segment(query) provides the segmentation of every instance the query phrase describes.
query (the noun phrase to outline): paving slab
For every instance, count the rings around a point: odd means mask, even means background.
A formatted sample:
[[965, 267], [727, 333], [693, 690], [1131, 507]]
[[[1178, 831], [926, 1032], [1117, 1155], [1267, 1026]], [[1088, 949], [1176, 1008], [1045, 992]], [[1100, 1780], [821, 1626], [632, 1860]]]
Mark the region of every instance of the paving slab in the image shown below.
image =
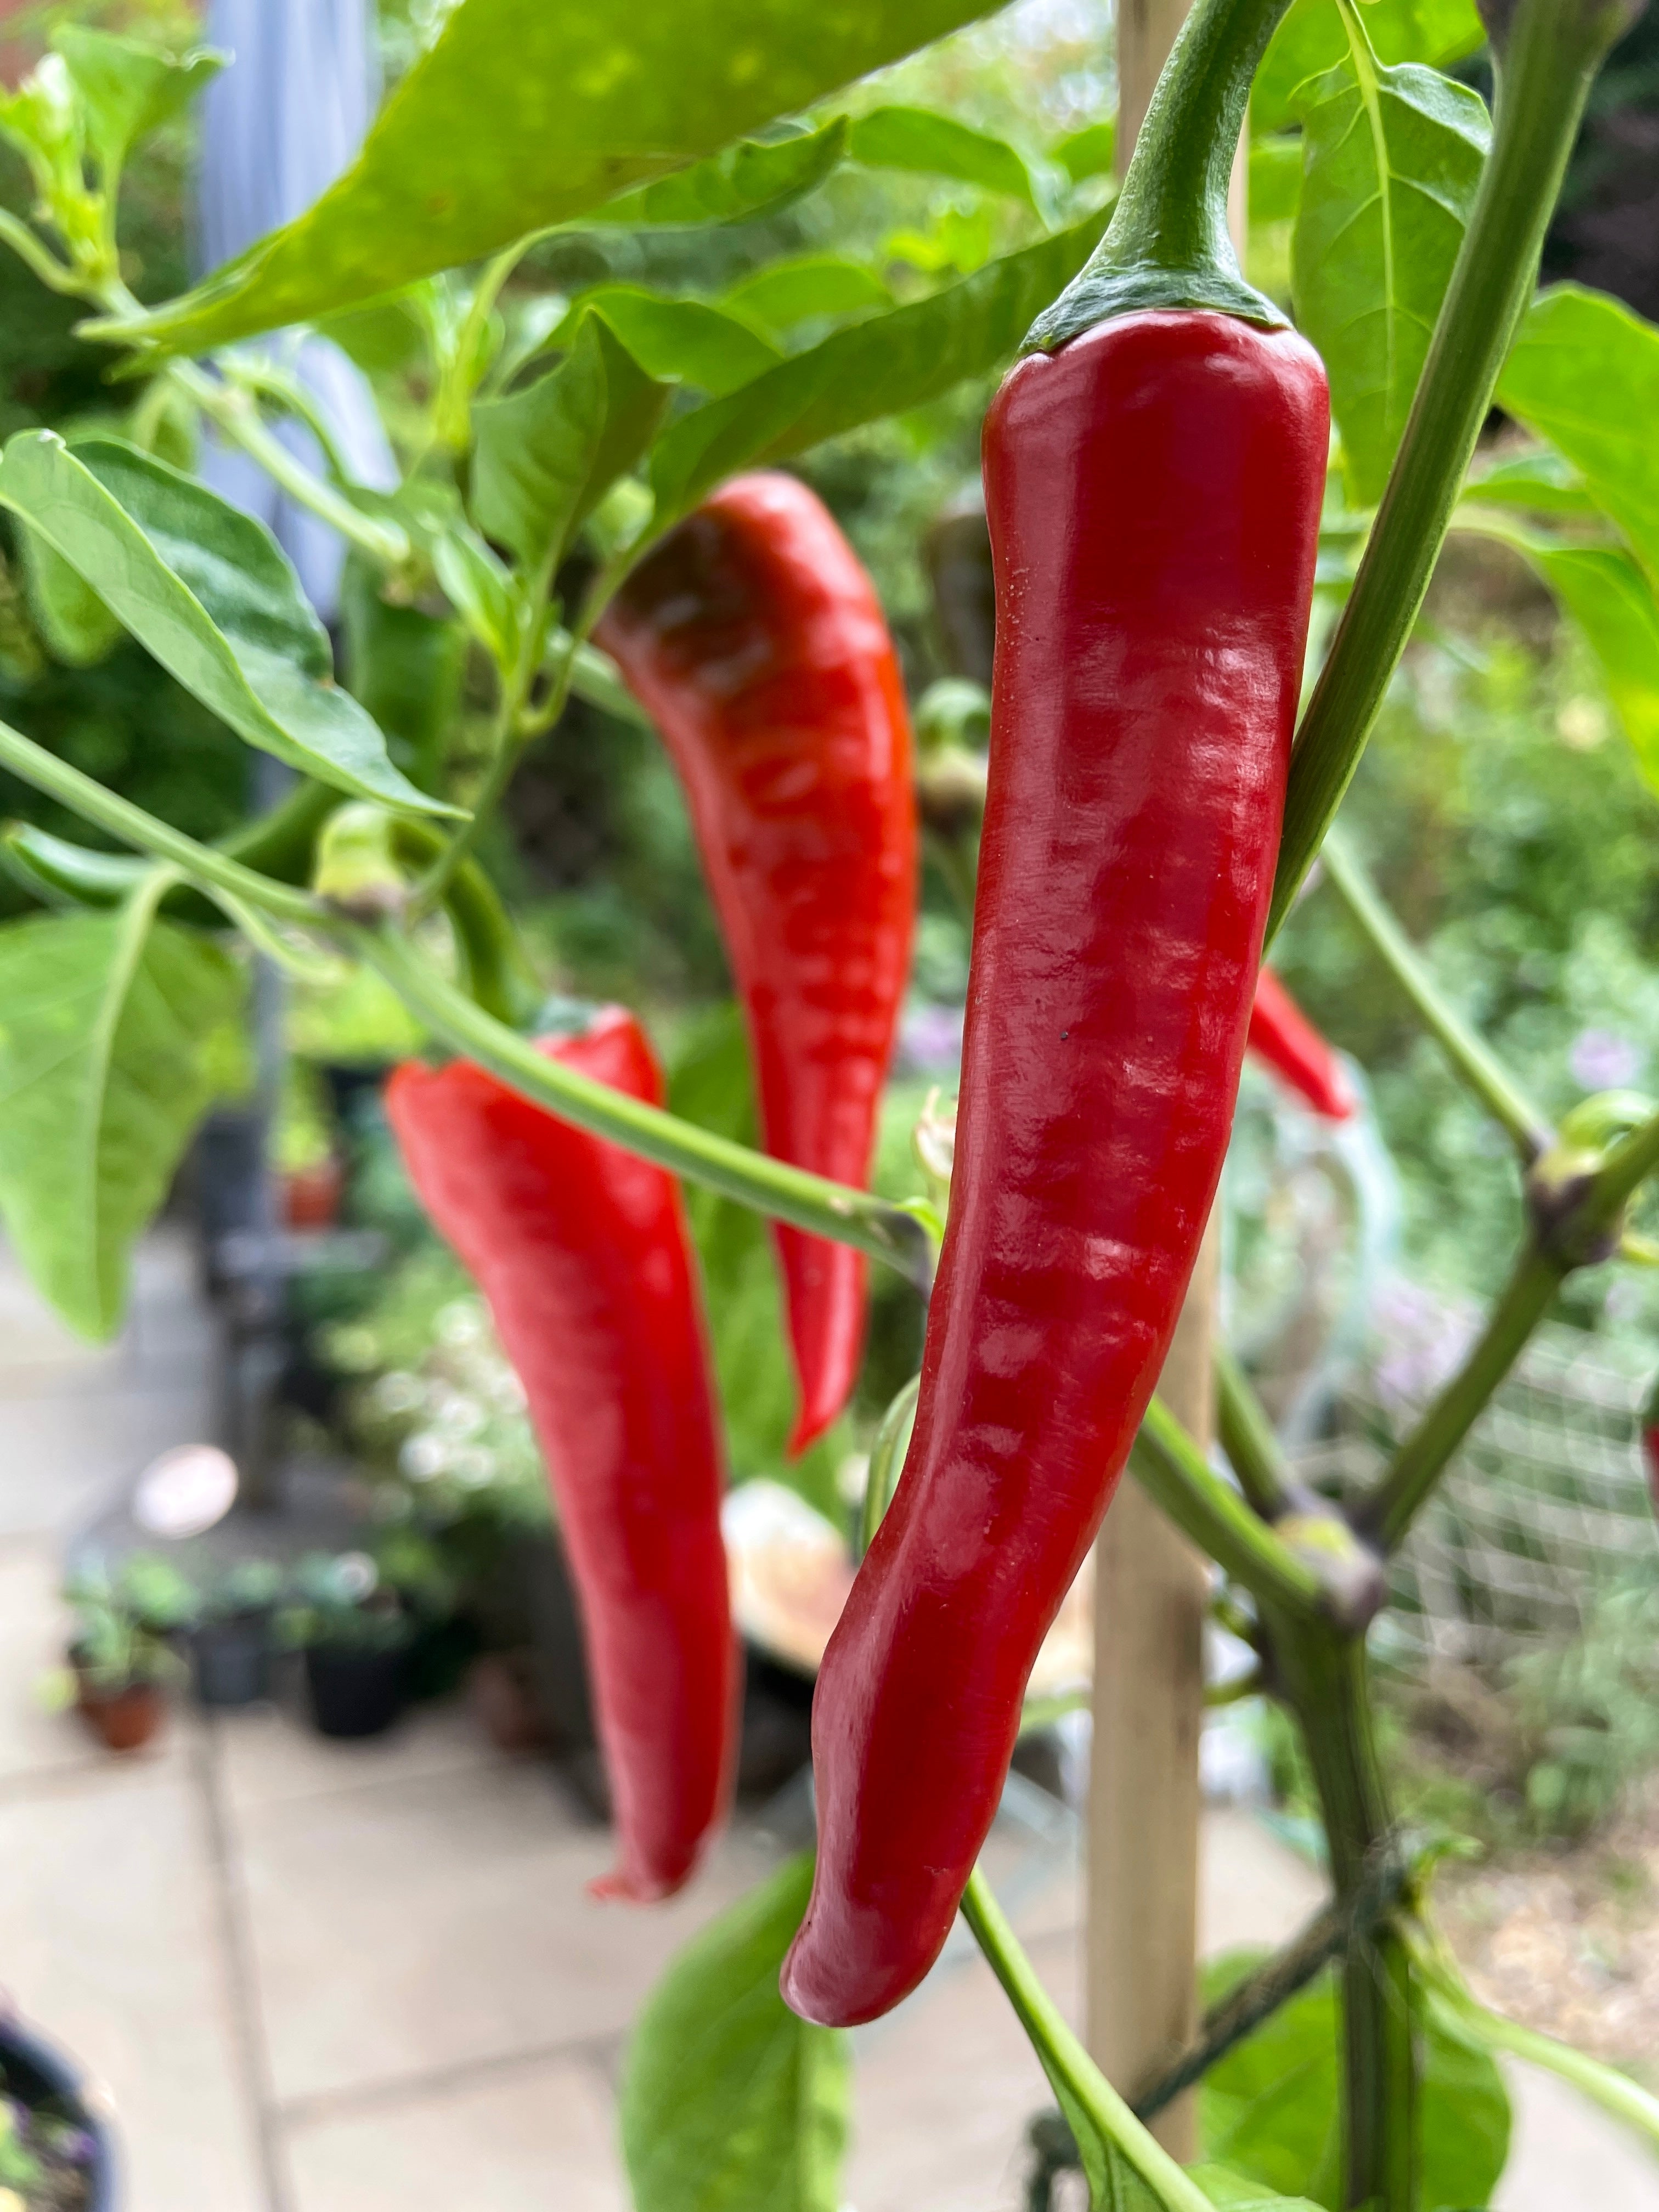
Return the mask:
[[609, 2087], [594, 2069], [579, 2063], [552, 2061], [511, 2069], [500, 2076], [434, 2094], [413, 2105], [393, 2100], [348, 2117], [325, 2119], [289, 2131], [288, 2154], [294, 2212], [629, 2212], [629, 2200], [616, 2144]]
[[256, 2154], [256, 2125], [238, 2081], [234, 1997], [224, 1948], [210, 1835], [194, 1776], [177, 1767], [146, 1768], [107, 1760], [95, 1776], [62, 1778], [34, 1796], [0, 1803], [0, 1979], [23, 2012], [76, 2054], [113, 2097], [127, 2172], [127, 2212], [268, 2212]]

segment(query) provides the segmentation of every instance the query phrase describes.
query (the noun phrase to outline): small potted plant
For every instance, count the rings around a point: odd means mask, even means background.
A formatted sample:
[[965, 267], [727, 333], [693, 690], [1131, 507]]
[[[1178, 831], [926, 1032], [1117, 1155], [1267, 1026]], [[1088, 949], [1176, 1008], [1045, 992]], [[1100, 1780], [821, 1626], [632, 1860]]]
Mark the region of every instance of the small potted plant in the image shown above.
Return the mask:
[[76, 1616], [66, 1668], [49, 1686], [55, 1702], [75, 1705], [88, 1726], [113, 1752], [134, 1751], [154, 1739], [165, 1714], [164, 1686], [181, 1671], [173, 1638], [192, 1613], [195, 1595], [188, 1581], [168, 1560], [137, 1553], [112, 1571], [105, 1565], [82, 1570], [71, 1579], [64, 1592]]
[[404, 1703], [406, 1660], [415, 1626], [396, 1591], [383, 1583], [374, 1559], [358, 1550], [337, 1555], [310, 1554], [300, 1561], [293, 1575], [291, 1600], [277, 1616], [281, 1640], [301, 1652], [315, 1726], [326, 1736], [359, 1739], [382, 1732], [396, 1720]]
[[248, 1559], [237, 1562], [204, 1595], [189, 1643], [198, 1697], [204, 1706], [223, 1709], [243, 1707], [270, 1695], [272, 1616], [283, 1592], [281, 1570], [267, 1560]]
[[115, 2212], [115, 2169], [112, 2142], [94, 2098], [71, 2063], [16, 2019], [0, 2011], [0, 2212]]

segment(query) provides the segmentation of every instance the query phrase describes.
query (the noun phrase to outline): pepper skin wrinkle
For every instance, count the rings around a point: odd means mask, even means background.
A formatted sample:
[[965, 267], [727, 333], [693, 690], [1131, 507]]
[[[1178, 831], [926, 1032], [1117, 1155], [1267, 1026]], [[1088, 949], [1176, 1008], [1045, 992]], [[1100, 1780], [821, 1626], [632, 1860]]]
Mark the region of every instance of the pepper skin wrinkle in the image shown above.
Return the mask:
[[1248, 1047], [1316, 1114], [1335, 1123], [1351, 1119], [1358, 1107], [1354, 1091], [1338, 1054], [1299, 1008], [1275, 973], [1264, 967], [1260, 973], [1248, 1031]]
[[[704, 870], [745, 1012], [764, 1147], [774, 1157], [844, 1183], [865, 1186], [872, 1164], [880, 1100], [908, 972], [916, 895], [916, 840], [910, 733], [901, 672], [874, 588], [829, 513], [806, 485], [781, 472], [758, 472], [731, 480], [665, 540], [628, 579], [596, 633], [663, 737], [685, 788]], [[867, 1318], [868, 1261], [862, 1253], [786, 1225], [774, 1225], [799, 1395], [790, 1452], [802, 1452], [842, 1412], [857, 1376]]]
[[[579, 1602], [597, 1724], [612, 1797], [620, 1863], [593, 1892], [641, 1902], [668, 1896], [689, 1878], [726, 1811], [733, 1774], [738, 1674], [720, 1517], [723, 1472], [701, 1296], [679, 1187], [664, 1170], [559, 1121], [469, 1061], [435, 1071], [414, 1062], [398, 1069], [386, 1090], [387, 1114], [425, 1210], [481, 1286], [526, 1397], [549, 1472]], [[547, 1056], [630, 1096], [660, 1106], [665, 1085], [649, 1043], [629, 1014], [609, 1008], [583, 1036], [538, 1042]]]
[[1012, 370], [988, 413], [982, 451], [999, 603], [991, 743], [950, 1218], [927, 1331], [916, 1425], [901, 1480], [828, 1647], [812, 1711], [819, 1844], [812, 1900], [782, 1973], [786, 1999], [809, 2021], [848, 2027], [882, 2014], [915, 1989], [939, 1954], [999, 1802], [1036, 1653], [1098, 1528], [1166, 1353], [1217, 1186], [1231, 1124], [1276, 855], [1310, 599], [1329, 422], [1324, 371], [1304, 340], [1214, 312], [1127, 313]]

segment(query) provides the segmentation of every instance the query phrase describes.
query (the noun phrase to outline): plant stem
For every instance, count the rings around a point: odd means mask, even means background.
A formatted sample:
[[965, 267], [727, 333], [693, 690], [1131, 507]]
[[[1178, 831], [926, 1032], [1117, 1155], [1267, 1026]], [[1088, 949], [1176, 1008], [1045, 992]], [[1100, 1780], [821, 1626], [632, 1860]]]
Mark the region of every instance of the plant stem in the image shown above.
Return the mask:
[[60, 260], [28, 225], [9, 210], [0, 210], [0, 240], [9, 246], [39, 280], [53, 292], [64, 296], [85, 296], [85, 283], [79, 273]]
[[1528, 1164], [1549, 1147], [1553, 1133], [1547, 1120], [1482, 1040], [1446, 1000], [1338, 829], [1333, 828], [1326, 837], [1322, 855], [1325, 873], [1370, 944], [1442, 1048], [1458, 1077], [1509, 1133], [1524, 1164]]
[[1235, 1357], [1224, 1346], [1218, 1346], [1214, 1355], [1218, 1429], [1222, 1446], [1249, 1504], [1264, 1522], [1273, 1522], [1292, 1508], [1291, 1490], [1274, 1435], [1265, 1412]]
[[[540, 995], [516, 930], [493, 884], [476, 863], [468, 860], [449, 872], [442, 901], [463, 959], [470, 995], [486, 1013], [510, 1027], [519, 1027], [531, 1018]], [[398, 817], [390, 824], [398, 863], [412, 870], [431, 866], [443, 852], [446, 840], [433, 824], [411, 817]]]
[[1517, 319], [1531, 292], [1543, 240], [1591, 80], [1624, 21], [1624, 10], [1605, 0], [1518, 0], [1500, 56], [1494, 141], [1436, 327], [1397, 459], [1329, 654], [1303, 720], [1292, 763], [1281, 849], [1267, 930], [1269, 942], [1285, 919], [1346, 789], [1419, 608]]
[[223, 384], [191, 362], [174, 360], [162, 372], [182, 391], [290, 497], [325, 522], [381, 568], [396, 568], [410, 560], [411, 550], [407, 534], [395, 526], [374, 520], [309, 470], [265, 427], [252, 400], [245, 393]]
[[914, 1421], [919, 1398], [921, 1378], [918, 1375], [905, 1384], [895, 1397], [884, 1417], [871, 1450], [860, 1528], [859, 1557], [866, 1553], [892, 1497]]
[[544, 1056], [525, 1038], [495, 1019], [423, 961], [404, 938], [358, 925], [342, 928], [343, 941], [390, 983], [408, 1006], [452, 1049], [466, 1054], [546, 1110], [665, 1169], [793, 1226], [860, 1249], [903, 1274], [925, 1295], [931, 1282], [933, 1249], [924, 1228], [907, 1212], [866, 1192], [842, 1186], [764, 1156], [609, 1088]]
[[1155, 1396], [1144, 1419], [1130, 1459], [1135, 1478], [1176, 1525], [1261, 1602], [1271, 1603], [1292, 1617], [1311, 1619], [1320, 1612], [1325, 1588], [1310, 1564], [1291, 1552], [1244, 1500], [1216, 1474], [1186, 1429]]
[[327, 926], [327, 910], [309, 894], [279, 883], [246, 866], [225, 853], [200, 844], [114, 793], [3, 723], [0, 723], [0, 763], [129, 846], [173, 863], [187, 876], [200, 883], [214, 884], [269, 914], [314, 928]]
[[1210, 2199], [1143, 2126], [1094, 2063], [1042, 1985], [981, 1873], [975, 1868], [962, 1899], [962, 1913], [1030, 2039], [1079, 2142], [1085, 2127], [1105, 2150], [1114, 2151], [1136, 2172], [1166, 2212], [1214, 2212]]
[[1375, 1883], [1375, 1869], [1394, 1854], [1394, 1825], [1374, 1739], [1364, 1638], [1344, 1636], [1325, 1626], [1272, 1616], [1266, 1621], [1277, 1679], [1301, 1723], [1322, 1808], [1338, 1906], [1352, 1916], [1353, 1936], [1342, 1966], [1345, 2206], [1375, 2212], [1416, 2212], [1419, 2137], [1413, 2021], [1413, 1996], [1409, 1958], [1397, 1933], [1364, 1923], [1363, 1902]]
[[1358, 1532], [1388, 1552], [1399, 1547], [1445, 1467], [1552, 1304], [1562, 1280], [1564, 1268], [1528, 1243], [1478, 1342], [1392, 1458], [1378, 1486], [1358, 1504], [1351, 1518]]

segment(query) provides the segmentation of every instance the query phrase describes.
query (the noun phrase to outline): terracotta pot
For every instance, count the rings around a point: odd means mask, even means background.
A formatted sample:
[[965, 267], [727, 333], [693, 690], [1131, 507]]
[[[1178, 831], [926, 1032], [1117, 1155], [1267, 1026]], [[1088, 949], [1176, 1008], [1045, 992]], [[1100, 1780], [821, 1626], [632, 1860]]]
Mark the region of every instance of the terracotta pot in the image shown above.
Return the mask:
[[283, 1219], [288, 1229], [297, 1231], [325, 1230], [336, 1224], [343, 1182], [343, 1172], [339, 1160], [332, 1158], [286, 1174], [282, 1180]]
[[136, 1683], [113, 1692], [96, 1689], [82, 1677], [77, 1709], [86, 1724], [112, 1752], [128, 1753], [142, 1747], [157, 1735], [165, 1716], [165, 1701], [154, 1684]]

